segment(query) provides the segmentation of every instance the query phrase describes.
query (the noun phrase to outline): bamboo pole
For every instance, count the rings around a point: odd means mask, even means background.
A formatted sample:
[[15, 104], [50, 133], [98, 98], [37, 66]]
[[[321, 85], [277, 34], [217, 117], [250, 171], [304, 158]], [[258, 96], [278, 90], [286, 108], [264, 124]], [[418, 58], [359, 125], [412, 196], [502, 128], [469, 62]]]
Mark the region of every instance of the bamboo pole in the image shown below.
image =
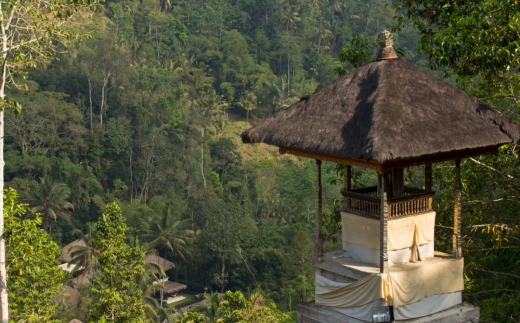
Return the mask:
[[454, 199], [454, 222], [453, 245], [453, 252], [454, 258], [458, 259], [462, 257], [461, 236], [461, 184], [460, 169], [461, 159], [457, 159], [455, 164], [456, 174], [455, 182]]
[[316, 185], [317, 203], [316, 208], [317, 206], [317, 215], [316, 232], [315, 249], [314, 254], [317, 258], [323, 256], [322, 243], [323, 243], [322, 228], [322, 218], [323, 214], [322, 209], [322, 177], [321, 168], [322, 160], [316, 160], [317, 174]]
[[431, 191], [432, 189], [432, 164], [430, 163], [426, 164], [425, 165], [425, 190], [427, 191]]
[[352, 166], [348, 165], [345, 165], [344, 178], [344, 190], [349, 191], [352, 189]]
[[[344, 185], [343, 190], [346, 191], [351, 191], [352, 187], [352, 166], [348, 165], [344, 165], [345, 169], [344, 170], [344, 176], [343, 183]], [[348, 204], [348, 198], [345, 198], [344, 201], [344, 209], [349, 209], [350, 207]]]

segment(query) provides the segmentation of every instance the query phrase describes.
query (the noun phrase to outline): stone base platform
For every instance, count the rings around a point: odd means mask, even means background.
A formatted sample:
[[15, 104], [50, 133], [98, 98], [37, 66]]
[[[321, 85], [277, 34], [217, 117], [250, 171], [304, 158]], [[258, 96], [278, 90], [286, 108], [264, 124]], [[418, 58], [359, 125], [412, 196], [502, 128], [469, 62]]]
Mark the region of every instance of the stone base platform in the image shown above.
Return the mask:
[[[410, 320], [394, 321], [401, 323], [479, 323], [480, 312], [479, 308], [466, 304], [463, 305], [459, 305], [431, 315]], [[297, 323], [368, 323], [365, 321], [359, 320], [342, 314], [326, 307], [317, 305], [313, 302], [297, 306]]]

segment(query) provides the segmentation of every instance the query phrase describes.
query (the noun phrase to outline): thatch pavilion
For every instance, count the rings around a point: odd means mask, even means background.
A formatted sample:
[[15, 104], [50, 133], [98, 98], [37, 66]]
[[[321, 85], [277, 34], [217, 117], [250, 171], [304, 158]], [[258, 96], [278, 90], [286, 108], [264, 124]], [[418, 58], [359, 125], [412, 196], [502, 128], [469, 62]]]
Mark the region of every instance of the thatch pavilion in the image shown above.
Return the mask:
[[[520, 126], [507, 117], [492, 110], [484, 103], [414, 65], [398, 58], [392, 46], [392, 35], [386, 31], [380, 34], [380, 47], [377, 59], [338, 79], [244, 132], [241, 137], [245, 143], [264, 143], [279, 146], [280, 152], [316, 159], [318, 177], [317, 182], [318, 210], [316, 247], [313, 264], [316, 269], [316, 301], [298, 306], [298, 323], [388, 321], [385, 310], [397, 321], [418, 322], [440, 321], [445, 322], [479, 321], [479, 309], [462, 303], [463, 279], [463, 262], [461, 244], [461, 204], [460, 159], [472, 156], [497, 153], [500, 146], [513, 142], [520, 142]], [[323, 254], [321, 228], [321, 160], [336, 162], [345, 165], [345, 185], [342, 193], [345, 199], [342, 215], [342, 250]], [[432, 207], [432, 162], [455, 160], [456, 178], [454, 209], [453, 255], [434, 252], [434, 237], [435, 213]], [[354, 189], [351, 185], [351, 166], [357, 166], [375, 170], [378, 175], [377, 186]], [[424, 188], [404, 186], [403, 168], [424, 164]]]

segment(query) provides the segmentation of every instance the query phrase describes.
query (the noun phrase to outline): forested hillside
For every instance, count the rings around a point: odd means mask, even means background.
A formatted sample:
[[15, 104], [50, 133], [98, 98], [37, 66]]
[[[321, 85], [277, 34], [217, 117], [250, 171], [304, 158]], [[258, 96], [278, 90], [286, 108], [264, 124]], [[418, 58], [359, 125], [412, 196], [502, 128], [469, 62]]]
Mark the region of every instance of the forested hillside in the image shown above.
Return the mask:
[[[120, 0], [102, 3], [89, 22], [70, 27], [89, 33], [89, 37], [62, 51], [52, 63], [31, 70], [8, 89], [8, 96], [22, 104], [22, 114], [6, 113], [5, 162], [5, 186], [17, 189], [20, 200], [30, 204], [28, 215], [43, 211], [43, 227], [60, 247], [95, 230], [95, 226], [108, 203], [116, 201], [127, 224], [126, 244], [152, 250], [176, 264], [172, 279], [184, 282], [200, 293], [205, 286], [214, 291], [239, 290], [247, 292], [257, 288], [283, 311], [293, 311], [297, 303], [313, 300], [314, 274], [311, 264], [315, 215], [315, 161], [279, 155], [277, 149], [263, 145], [242, 145], [238, 135], [252, 124], [289, 105], [336, 78], [340, 69], [349, 70], [354, 66], [351, 58], [364, 59], [374, 53], [373, 36], [394, 24], [392, 8], [383, 0]], [[465, 228], [467, 247], [467, 300], [482, 306], [484, 318], [495, 322], [519, 319], [518, 234], [518, 148], [506, 146], [501, 155], [463, 162], [466, 197]], [[453, 164], [442, 164], [436, 169], [437, 209], [439, 213], [439, 248], [448, 251], [450, 242], [452, 179]], [[326, 163], [324, 199], [328, 249], [338, 242], [337, 206], [341, 182], [335, 165]], [[399, 56], [426, 68], [429, 62], [418, 53], [419, 33], [407, 25], [394, 36]], [[62, 320], [76, 318], [89, 322], [89, 307], [84, 304], [61, 311]], [[356, 46], [338, 60], [339, 53], [357, 36], [357, 44], [366, 44], [365, 52]], [[374, 181], [373, 173], [355, 172], [355, 183]], [[93, 297], [87, 288], [82, 291], [83, 300]], [[408, 181], [413, 181], [414, 169], [408, 171]], [[492, 280], [482, 275], [493, 272]]]

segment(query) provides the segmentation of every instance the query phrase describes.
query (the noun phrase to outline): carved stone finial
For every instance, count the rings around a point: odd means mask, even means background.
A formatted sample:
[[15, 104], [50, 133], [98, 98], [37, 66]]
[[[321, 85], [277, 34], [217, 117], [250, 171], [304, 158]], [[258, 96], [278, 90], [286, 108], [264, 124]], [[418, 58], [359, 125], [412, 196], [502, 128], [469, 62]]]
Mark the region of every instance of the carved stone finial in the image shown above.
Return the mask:
[[381, 47], [392, 47], [393, 45], [393, 34], [388, 31], [389, 30], [385, 30], [380, 33], [379, 34], [379, 39], [380, 39], [379, 43]]
[[377, 59], [380, 60], [393, 59], [397, 59], [398, 57], [394, 49], [393, 48], [393, 34], [386, 30], [383, 30], [379, 35], [379, 45], [381, 46], [378, 51]]

